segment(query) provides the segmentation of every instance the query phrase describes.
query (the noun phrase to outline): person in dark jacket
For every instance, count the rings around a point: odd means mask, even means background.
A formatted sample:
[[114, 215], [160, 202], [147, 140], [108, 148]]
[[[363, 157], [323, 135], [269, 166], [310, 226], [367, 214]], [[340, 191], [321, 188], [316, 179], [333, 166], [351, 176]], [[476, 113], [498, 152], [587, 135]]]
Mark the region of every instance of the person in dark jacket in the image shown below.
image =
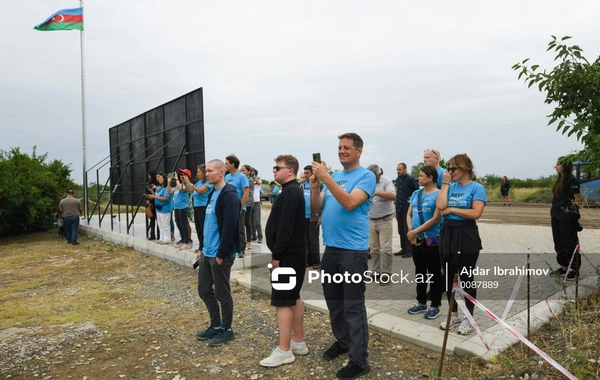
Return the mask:
[[[147, 212], [148, 220], [147, 236], [149, 232], [148, 240], [156, 240], [156, 215], [155, 204], [154, 199], [146, 199], [146, 207], [149, 208], [149, 212]], [[150, 170], [147, 175], [148, 180], [145, 192], [149, 195], [153, 195], [154, 191], [158, 186], [158, 182], [156, 178], [156, 171]]]
[[510, 187], [510, 183], [507, 177], [503, 175], [502, 181], [500, 186], [501, 192], [501, 194], [503, 198], [503, 206], [507, 206], [505, 205], [511, 206], [511, 202], [509, 194]]
[[[436, 206], [441, 212], [443, 219], [440, 235], [439, 250], [442, 267], [448, 280], [446, 290], [449, 302], [452, 292], [452, 286], [455, 273], [459, 274], [461, 283], [465, 292], [476, 299], [476, 287], [472, 285], [474, 278], [470, 269], [476, 268], [479, 253], [482, 248], [481, 240], [476, 222], [481, 216], [487, 201], [487, 197], [484, 186], [472, 180], [474, 173], [472, 160], [465, 154], [457, 154], [448, 161], [447, 170], [443, 176], [442, 187], [436, 201]], [[455, 329], [458, 325], [457, 334], [462, 335], [468, 335], [473, 331], [473, 327], [467, 318], [461, 319], [458, 314], [457, 303], [454, 303], [449, 329]], [[470, 314], [473, 315], [474, 304], [466, 299], [465, 304]], [[446, 318], [440, 325], [440, 329], [446, 329]]]
[[401, 256], [404, 258], [408, 258], [412, 257], [412, 246], [407, 237], [408, 228], [407, 221], [407, 214], [409, 206], [409, 200], [415, 190], [419, 189], [419, 185], [415, 179], [407, 173], [407, 167], [405, 163], [399, 163], [397, 167], [397, 174], [398, 176], [395, 181], [396, 193], [396, 216], [401, 246], [401, 250], [394, 254], [396, 256]]
[[208, 199], [204, 225], [204, 237], [196, 257], [199, 266], [198, 279], [198, 294], [207, 307], [211, 320], [210, 326], [204, 331], [198, 332], [196, 335], [199, 340], [209, 340], [209, 346], [219, 346], [234, 338], [234, 333], [232, 329], [233, 303], [230, 287], [230, 280], [231, 268], [237, 254], [240, 250], [239, 231], [240, 203], [236, 188], [232, 185], [225, 182], [225, 164], [220, 160], [212, 160], [206, 164], [206, 175], [208, 182], [215, 187]]
[[[551, 273], [561, 275], [566, 275], [566, 280], [575, 280], [578, 274], [581, 259], [579, 251], [575, 249], [579, 243], [578, 239], [579, 223], [580, 216], [579, 209], [581, 205], [580, 185], [576, 178], [572, 175], [573, 164], [561, 157], [556, 164], [555, 168], [557, 173], [557, 177], [553, 186], [553, 196], [551, 210], [551, 223], [552, 233], [555, 251], [557, 255], [556, 259], [560, 267]], [[571, 270], [567, 273], [568, 267], [571, 262]]]
[[295, 286], [291, 289], [279, 289], [274, 283], [271, 295], [271, 305], [276, 307], [278, 324], [280, 336], [279, 345], [272, 351], [271, 355], [261, 361], [261, 365], [267, 367], [274, 367], [293, 362], [295, 358], [294, 354], [301, 355], [308, 355], [308, 349], [304, 341], [303, 329], [304, 306], [300, 296], [300, 292], [303, 282], [306, 267], [305, 244], [305, 200], [303, 191], [296, 179], [299, 168], [298, 160], [294, 156], [288, 155], [280, 155], [275, 160], [276, 164], [273, 168], [273, 174], [276, 181], [282, 185], [282, 191], [274, 203], [265, 228], [266, 243], [272, 254], [272, 261], [270, 267], [273, 272], [271, 280], [280, 280], [278, 273], [280, 268], [290, 271], [291, 268], [295, 273]]

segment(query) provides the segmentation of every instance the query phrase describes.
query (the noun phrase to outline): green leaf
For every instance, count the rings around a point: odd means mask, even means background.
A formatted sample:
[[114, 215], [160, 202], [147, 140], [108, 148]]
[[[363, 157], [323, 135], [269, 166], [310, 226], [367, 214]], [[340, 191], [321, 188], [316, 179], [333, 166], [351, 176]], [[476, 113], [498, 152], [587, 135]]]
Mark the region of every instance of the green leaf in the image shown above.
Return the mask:
[[523, 59], [522, 64], [524, 64], [528, 61], [529, 61], [530, 58], [528, 58], [524, 60]]
[[563, 37], [562, 37], [561, 41], [564, 41], [573, 37], [569, 36], [565, 36]]
[[531, 68], [532, 71], [534, 71], [540, 66], [538, 65], [532, 65]]

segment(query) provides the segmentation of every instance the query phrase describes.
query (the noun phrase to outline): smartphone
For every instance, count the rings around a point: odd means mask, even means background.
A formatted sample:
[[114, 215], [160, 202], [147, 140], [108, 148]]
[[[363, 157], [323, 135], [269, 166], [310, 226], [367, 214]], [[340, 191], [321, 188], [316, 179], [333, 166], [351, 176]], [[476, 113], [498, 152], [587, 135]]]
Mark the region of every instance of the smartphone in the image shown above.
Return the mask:
[[153, 189], [153, 185], [152, 184], [148, 184], [147, 187], [147, 189], [152, 190]]
[[320, 153], [313, 153], [313, 161], [318, 162], [320, 163], [321, 161], [321, 157]]
[[200, 259], [196, 260], [193, 264], [193, 269], [195, 269], [199, 266], [200, 262]]
[[173, 178], [175, 174], [174, 172], [170, 172], [169, 174], [168, 172], [168, 178]]

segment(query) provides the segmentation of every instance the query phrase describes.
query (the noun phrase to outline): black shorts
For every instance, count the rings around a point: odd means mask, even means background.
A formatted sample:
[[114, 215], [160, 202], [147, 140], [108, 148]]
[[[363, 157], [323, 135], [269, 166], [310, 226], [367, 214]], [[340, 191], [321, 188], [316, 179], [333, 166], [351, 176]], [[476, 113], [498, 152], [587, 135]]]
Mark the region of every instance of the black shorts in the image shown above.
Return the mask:
[[507, 196], [509, 195], [509, 191], [507, 190], [501, 190], [501, 195], [503, 196]]
[[[300, 297], [300, 291], [303, 284], [306, 268], [306, 258], [304, 254], [295, 254], [283, 256], [279, 263], [280, 268], [292, 268], [295, 272], [295, 276], [287, 275], [279, 275], [277, 281], [280, 285], [286, 282], [290, 284], [295, 280], [295, 286], [289, 290], [278, 290], [272, 287], [271, 300], [271, 306], [294, 306]], [[271, 282], [273, 279], [271, 276]]]

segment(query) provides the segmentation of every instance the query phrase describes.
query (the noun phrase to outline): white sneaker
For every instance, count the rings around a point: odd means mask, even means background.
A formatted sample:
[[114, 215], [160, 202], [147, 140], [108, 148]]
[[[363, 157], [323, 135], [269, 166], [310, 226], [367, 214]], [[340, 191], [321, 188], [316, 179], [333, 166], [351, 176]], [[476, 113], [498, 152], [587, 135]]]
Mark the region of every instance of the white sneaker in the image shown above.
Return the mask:
[[295, 357], [291, 350], [287, 353], [283, 352], [278, 346], [272, 352], [270, 356], [260, 361], [260, 365], [266, 367], [277, 367], [283, 364], [291, 363], [295, 361]]
[[[462, 320], [460, 317], [456, 316], [451, 316], [450, 325], [449, 330], [452, 330], [461, 324]], [[445, 319], [440, 323], [440, 329], [445, 330], [446, 330], [446, 326], [447, 318], [443, 318]]]
[[473, 330], [473, 328], [467, 318], [465, 317], [458, 328], [457, 333], [460, 335], [469, 335]]
[[291, 350], [294, 355], [298, 355], [303, 356], [308, 354], [309, 350], [305, 342], [299, 343], [291, 341], [290, 344]]

